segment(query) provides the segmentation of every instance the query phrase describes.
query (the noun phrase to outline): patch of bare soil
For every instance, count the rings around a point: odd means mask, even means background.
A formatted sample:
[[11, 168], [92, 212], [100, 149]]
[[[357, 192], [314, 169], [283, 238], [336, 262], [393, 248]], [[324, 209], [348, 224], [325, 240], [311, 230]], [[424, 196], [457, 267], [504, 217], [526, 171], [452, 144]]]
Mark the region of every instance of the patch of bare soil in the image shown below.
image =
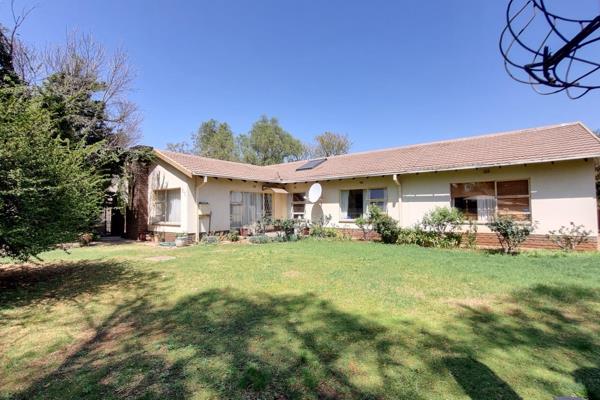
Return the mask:
[[300, 272], [296, 270], [290, 270], [282, 273], [283, 276], [287, 278], [297, 278], [300, 276]]
[[144, 259], [148, 261], [159, 262], [172, 260], [177, 258], [173, 256], [153, 256], [155, 257], [149, 257]]

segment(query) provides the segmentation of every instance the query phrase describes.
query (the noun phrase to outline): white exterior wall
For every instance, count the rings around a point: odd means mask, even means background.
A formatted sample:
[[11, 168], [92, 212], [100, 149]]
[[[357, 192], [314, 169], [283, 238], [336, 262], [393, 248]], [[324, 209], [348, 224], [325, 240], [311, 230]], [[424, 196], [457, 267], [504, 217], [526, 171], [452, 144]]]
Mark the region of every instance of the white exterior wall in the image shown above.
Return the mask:
[[[391, 177], [379, 178], [365, 178], [322, 182], [323, 194], [320, 206], [307, 204], [306, 209], [307, 218], [319, 218], [321, 208], [324, 214], [332, 217], [329, 225], [344, 228], [357, 228], [353, 223], [341, 220], [339, 200], [341, 190], [352, 189], [387, 188], [387, 212], [405, 227], [413, 226], [421, 220], [424, 214], [438, 206], [451, 206], [450, 183], [528, 179], [530, 183], [532, 219], [538, 224], [534, 233], [545, 234], [571, 222], [584, 225], [595, 236], [598, 231], [597, 206], [595, 190], [595, 173], [593, 161], [577, 160], [573, 161], [486, 169], [403, 175], [397, 176], [401, 187], [397, 186]], [[290, 192], [298, 192], [307, 191], [311, 184], [292, 184], [287, 186]], [[488, 228], [484, 225], [479, 227], [479, 232], [489, 232]], [[400, 189], [402, 194], [401, 198], [397, 197]]]
[[[425, 213], [436, 206], [450, 206], [450, 183], [529, 179], [530, 183], [531, 206], [532, 220], [537, 222], [536, 234], [547, 234], [549, 230], [554, 230], [568, 224], [572, 221], [576, 224], [582, 224], [596, 236], [598, 231], [594, 163], [590, 161], [577, 160], [568, 162], [537, 164], [526, 166], [491, 168], [487, 174], [485, 169], [434, 173], [405, 176], [401, 177], [403, 195], [401, 221], [403, 226], [411, 226], [418, 222]], [[481, 226], [479, 232], [489, 232], [486, 226]]]
[[[577, 160], [572, 161], [486, 169], [403, 175], [398, 176], [401, 186], [397, 186], [391, 176], [338, 180], [322, 182], [323, 194], [319, 204], [306, 204], [305, 217], [316, 221], [324, 215], [332, 216], [330, 226], [345, 228], [356, 228], [354, 223], [340, 219], [340, 191], [350, 189], [387, 188], [387, 212], [406, 228], [419, 222], [424, 214], [437, 206], [451, 206], [450, 183], [530, 179], [532, 219], [537, 222], [536, 234], [545, 234], [571, 222], [582, 224], [596, 236], [598, 231], [594, 165], [592, 161]], [[150, 172], [150, 188], [181, 188], [181, 222], [180, 226], [166, 225], [151, 225], [150, 229], [156, 231], [197, 233], [199, 221], [197, 202], [208, 202], [211, 210], [210, 231], [225, 231], [229, 229], [230, 214], [230, 191], [262, 192], [263, 183], [211, 178], [203, 186], [201, 177], [190, 178], [164, 162], [160, 161]], [[273, 211], [275, 219], [291, 217], [291, 195], [273, 194]], [[311, 182], [285, 185], [289, 192], [307, 192]], [[201, 220], [201, 231], [208, 231], [208, 221], [204, 216]], [[150, 190], [148, 205], [152, 207], [152, 190]], [[478, 232], [488, 232], [487, 227], [481, 225]]]
[[[198, 190], [198, 202], [208, 202], [211, 210], [210, 231], [227, 231], [230, 227], [230, 191], [265, 193], [262, 189], [264, 183], [235, 180], [208, 178], [208, 182]], [[286, 195], [273, 194], [273, 218], [284, 218], [288, 216], [280, 213], [285, 212], [285, 208], [277, 204], [282, 202], [285, 204], [287, 200]], [[207, 226], [205, 226], [203, 232], [208, 231]]]
[[167, 223], [153, 224], [149, 220], [149, 230], [157, 232], [196, 233], [197, 229], [194, 193], [195, 187], [194, 180], [168, 164], [161, 161], [150, 169], [148, 178], [149, 180], [148, 185], [149, 189], [148, 196], [149, 217], [151, 218], [153, 214], [154, 194], [154, 190], [167, 189], [181, 189], [181, 197], [180, 224]]
[[[332, 216], [328, 226], [343, 228], [357, 228], [355, 224], [351, 221], [346, 221], [341, 219], [340, 194], [342, 190], [359, 189], [374, 189], [383, 188], [387, 189], [387, 213], [396, 219], [399, 219], [400, 213], [400, 206], [398, 200], [398, 188], [390, 175], [386, 177], [378, 177], [362, 178], [341, 180], [321, 182], [323, 193], [320, 201], [315, 204], [306, 204], [305, 217], [312, 221], [317, 221], [324, 216]], [[287, 189], [290, 193], [297, 192], [307, 192], [312, 183], [304, 183], [300, 184], [293, 184], [287, 185]], [[291, 214], [291, 205], [289, 208]]]

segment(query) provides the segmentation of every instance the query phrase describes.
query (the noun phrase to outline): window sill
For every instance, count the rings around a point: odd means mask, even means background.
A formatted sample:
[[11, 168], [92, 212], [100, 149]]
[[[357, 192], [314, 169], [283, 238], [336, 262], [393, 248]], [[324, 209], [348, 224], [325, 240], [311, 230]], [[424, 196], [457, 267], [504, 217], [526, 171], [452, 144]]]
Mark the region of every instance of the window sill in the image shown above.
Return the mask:
[[164, 226], [173, 226], [173, 227], [177, 226], [177, 227], [182, 225], [180, 223], [170, 222], [153, 222], [155, 223], [151, 223], [151, 225]]

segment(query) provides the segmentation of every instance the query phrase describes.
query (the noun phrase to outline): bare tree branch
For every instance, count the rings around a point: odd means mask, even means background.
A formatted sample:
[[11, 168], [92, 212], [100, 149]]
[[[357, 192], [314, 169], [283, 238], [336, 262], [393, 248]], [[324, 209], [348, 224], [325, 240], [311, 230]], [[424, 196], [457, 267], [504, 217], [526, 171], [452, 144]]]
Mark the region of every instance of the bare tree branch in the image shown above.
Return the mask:
[[[64, 46], [47, 49], [44, 56], [44, 62], [47, 75], [62, 74], [67, 77], [73, 77], [72, 90], [89, 90], [91, 87], [85, 85], [100, 83], [101, 87], [94, 87], [94, 91], [98, 94], [99, 98], [106, 106], [106, 121], [115, 133], [113, 144], [124, 147], [128, 147], [137, 143], [141, 137], [140, 129], [141, 117], [136, 105], [125, 98], [130, 92], [134, 77], [134, 73], [129, 63], [126, 52], [120, 48], [107, 56], [105, 48], [97, 42], [88, 34], [82, 34], [75, 31], [68, 34]], [[99, 121], [93, 120], [89, 124], [97, 123]]]

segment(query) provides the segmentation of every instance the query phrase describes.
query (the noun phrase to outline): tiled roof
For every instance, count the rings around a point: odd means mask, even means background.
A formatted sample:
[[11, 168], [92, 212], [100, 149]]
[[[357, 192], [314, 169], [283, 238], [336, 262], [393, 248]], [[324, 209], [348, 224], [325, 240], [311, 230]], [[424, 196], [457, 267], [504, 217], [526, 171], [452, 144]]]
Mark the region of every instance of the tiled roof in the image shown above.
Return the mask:
[[287, 163], [261, 167], [247, 164], [224, 161], [166, 151], [157, 151], [160, 155], [195, 175], [284, 183], [322, 180], [343, 178], [451, 170], [533, 163], [600, 157], [600, 140], [580, 122], [565, 124], [422, 144], [329, 157], [327, 160], [313, 169], [296, 171], [305, 161]]

